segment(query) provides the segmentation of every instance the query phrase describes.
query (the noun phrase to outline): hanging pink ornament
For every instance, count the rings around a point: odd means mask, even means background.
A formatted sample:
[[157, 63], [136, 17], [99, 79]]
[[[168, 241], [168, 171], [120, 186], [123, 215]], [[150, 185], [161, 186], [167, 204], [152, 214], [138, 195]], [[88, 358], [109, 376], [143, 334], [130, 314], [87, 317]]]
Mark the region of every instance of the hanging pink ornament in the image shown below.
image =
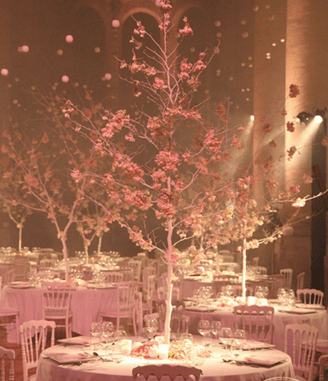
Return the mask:
[[63, 75], [61, 79], [63, 83], [65, 83], [69, 82], [69, 77], [67, 75]]
[[120, 21], [116, 19], [112, 20], [112, 27], [115, 28], [119, 28], [120, 26]]
[[73, 41], [73, 36], [71, 35], [67, 35], [65, 38], [66, 42], [68, 43], [72, 43]]
[[6, 76], [10, 73], [9, 72], [8, 69], [4, 68], [2, 68], [1, 71], [1, 75]]

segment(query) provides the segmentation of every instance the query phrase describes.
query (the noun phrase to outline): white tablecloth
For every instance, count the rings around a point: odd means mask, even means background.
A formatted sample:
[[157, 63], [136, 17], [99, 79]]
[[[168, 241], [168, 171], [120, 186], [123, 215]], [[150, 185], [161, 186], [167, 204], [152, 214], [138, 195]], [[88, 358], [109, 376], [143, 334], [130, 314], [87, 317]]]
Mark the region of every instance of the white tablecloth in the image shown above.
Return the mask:
[[[72, 309], [72, 331], [82, 335], [89, 335], [91, 323], [99, 318], [99, 311], [105, 308], [106, 303], [112, 303], [115, 296], [114, 288], [100, 289], [83, 289], [72, 290], [71, 311]], [[14, 307], [19, 309], [19, 314], [20, 324], [26, 321], [33, 320], [38, 320], [42, 319], [42, 290], [39, 288], [18, 289], [5, 286], [2, 291], [1, 296], [1, 306]], [[8, 338], [8, 342], [13, 342], [13, 337], [11, 334]]]
[[[302, 324], [306, 323], [313, 326], [317, 327], [319, 331], [318, 334], [318, 338], [328, 340], [328, 315], [326, 310], [323, 309], [311, 314], [295, 314], [284, 312], [275, 311], [273, 319], [274, 328], [273, 333], [273, 343], [277, 349], [282, 350], [284, 349], [284, 340], [285, 326], [289, 324]], [[221, 321], [221, 326], [234, 328], [234, 315], [232, 311], [221, 310], [217, 310], [213, 312], [202, 312], [185, 310], [184, 314], [190, 316], [190, 320], [189, 331], [194, 334], [197, 333], [197, 324], [200, 319], [215, 320]]]
[[[137, 366], [160, 363], [160, 361], [165, 361], [171, 363], [179, 363], [175, 361], [165, 360], [145, 360], [137, 358], [129, 357], [121, 363], [105, 362], [99, 360], [92, 362], [87, 362], [80, 365], [59, 365], [51, 360], [41, 357], [37, 370], [37, 381], [105, 381], [133, 381], [132, 374], [132, 369]], [[269, 368], [263, 367], [240, 366], [224, 363], [218, 358], [210, 358], [206, 359], [203, 365], [198, 367], [204, 372], [199, 381], [260, 381], [270, 377], [294, 375], [292, 365], [288, 355], [280, 351], [274, 349], [260, 351], [261, 355], [267, 352], [269, 356], [279, 356], [287, 361]], [[81, 347], [77, 348], [72, 346], [68, 347], [59, 346], [55, 346], [43, 352], [43, 357], [54, 353], [79, 353], [85, 349]], [[167, 381], [168, 379], [163, 377], [163, 381]], [[252, 350], [252, 354], [257, 353]]]

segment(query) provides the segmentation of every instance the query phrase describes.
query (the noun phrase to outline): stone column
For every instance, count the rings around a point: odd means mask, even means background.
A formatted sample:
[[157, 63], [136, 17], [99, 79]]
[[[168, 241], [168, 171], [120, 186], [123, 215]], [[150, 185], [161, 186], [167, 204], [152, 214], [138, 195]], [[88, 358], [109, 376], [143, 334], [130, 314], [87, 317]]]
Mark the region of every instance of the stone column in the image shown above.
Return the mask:
[[[266, 0], [256, 0], [254, 4], [255, 21], [254, 30], [254, 80], [253, 111], [254, 115], [253, 136], [253, 164], [254, 173], [260, 176], [254, 192], [258, 203], [262, 205], [272, 198], [264, 183], [266, 178], [261, 177], [261, 165], [272, 156], [274, 165], [274, 175], [279, 184], [280, 190], [284, 185], [284, 162], [277, 159], [285, 154], [285, 126], [283, 112], [285, 108], [285, 86], [286, 22], [286, 1], [279, 2], [279, 5], [272, 1], [269, 8]], [[281, 258], [275, 244], [261, 246], [258, 250], [261, 265], [268, 267], [269, 272], [279, 273], [278, 257]], [[265, 125], [271, 125], [272, 132], [264, 132]], [[276, 147], [274, 148], [270, 142], [275, 142]], [[283, 220], [283, 216], [279, 212], [279, 218]]]
[[[327, 71], [328, 59], [327, 45], [328, 41], [328, 36], [325, 30], [326, 26], [326, 17], [328, 10], [328, 5], [326, 1], [322, 0], [313, 1], [309, 0], [287, 0], [286, 67], [286, 107], [287, 113], [286, 122], [297, 116], [299, 112], [305, 111], [312, 113], [314, 109], [322, 109], [327, 106], [328, 92], [328, 76], [323, 74]], [[285, 159], [286, 169], [286, 187], [301, 182], [304, 173], [311, 175], [312, 171], [312, 144], [318, 132], [318, 127], [311, 125], [297, 127], [295, 133], [291, 134], [286, 133], [286, 150], [293, 146], [301, 150], [301, 155], [296, 154], [292, 160]], [[295, 275], [302, 271], [309, 273], [311, 265], [311, 219], [305, 219], [295, 227], [294, 235], [284, 241], [284, 257], [290, 260], [294, 267]], [[300, 90], [300, 94], [295, 98], [290, 98], [288, 88], [289, 84], [296, 84]], [[302, 196], [311, 194], [311, 185], [303, 186]], [[303, 212], [311, 215], [311, 203], [308, 203]]]

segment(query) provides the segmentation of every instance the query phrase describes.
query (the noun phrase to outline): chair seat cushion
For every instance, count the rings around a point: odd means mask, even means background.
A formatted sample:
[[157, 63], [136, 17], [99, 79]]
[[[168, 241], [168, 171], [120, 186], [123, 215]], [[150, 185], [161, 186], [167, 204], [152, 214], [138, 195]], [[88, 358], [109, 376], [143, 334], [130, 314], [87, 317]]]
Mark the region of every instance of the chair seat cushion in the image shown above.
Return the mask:
[[5, 316], [14, 315], [18, 315], [19, 313], [18, 309], [7, 307], [3, 308], [0, 308], [0, 317]]
[[[55, 318], [65, 318], [66, 316], [66, 310], [53, 308], [46, 308], [44, 311], [45, 318], [47, 318], [47, 319], [52, 317]], [[70, 313], [69, 311], [68, 316], [71, 316], [71, 312]]]

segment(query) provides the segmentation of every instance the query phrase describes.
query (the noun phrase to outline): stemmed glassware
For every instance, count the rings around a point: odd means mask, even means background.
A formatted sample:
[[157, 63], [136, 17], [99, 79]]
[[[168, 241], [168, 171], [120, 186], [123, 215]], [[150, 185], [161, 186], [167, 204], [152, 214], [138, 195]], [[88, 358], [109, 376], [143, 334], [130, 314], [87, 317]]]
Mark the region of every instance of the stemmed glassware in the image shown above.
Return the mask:
[[149, 337], [150, 339], [154, 337], [157, 332], [159, 328], [159, 322], [157, 318], [151, 318], [146, 321], [146, 327], [148, 334], [149, 332]]
[[217, 341], [218, 337], [221, 327], [221, 322], [219, 321], [212, 321], [211, 326], [211, 331], [214, 336]]
[[208, 320], [202, 319], [198, 322], [198, 332], [204, 337], [202, 338], [209, 337], [209, 336], [211, 332], [211, 324]]
[[231, 345], [232, 356], [235, 358], [238, 357], [241, 352], [243, 343], [245, 342], [247, 338], [245, 330], [241, 329], [237, 329], [234, 333], [233, 335], [233, 339]]
[[93, 342], [92, 349], [95, 350], [96, 345], [99, 341], [99, 339], [102, 333], [102, 326], [100, 322], [92, 322], [91, 325], [90, 331], [91, 335], [94, 339]]
[[223, 345], [224, 345], [224, 349], [228, 349], [228, 346], [231, 342], [231, 340], [233, 336], [231, 328], [227, 327], [223, 327], [220, 331], [219, 336], [220, 334], [220, 339]]

